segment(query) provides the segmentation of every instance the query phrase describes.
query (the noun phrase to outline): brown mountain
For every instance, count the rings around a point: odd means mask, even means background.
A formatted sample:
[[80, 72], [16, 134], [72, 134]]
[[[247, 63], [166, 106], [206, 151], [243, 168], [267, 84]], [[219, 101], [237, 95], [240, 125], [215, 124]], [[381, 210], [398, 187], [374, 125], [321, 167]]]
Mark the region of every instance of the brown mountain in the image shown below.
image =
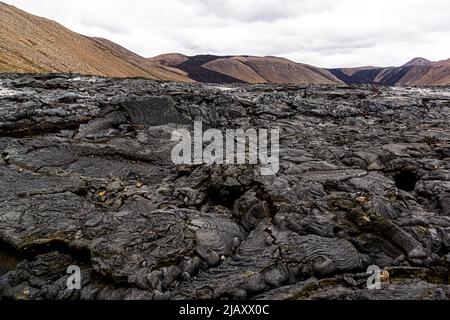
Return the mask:
[[151, 79], [185, 81], [191, 81], [182, 71], [157, 64], [105, 39], [90, 38], [74, 32], [53, 21], [32, 15], [7, 4], [0, 2], [0, 72], [67, 72], [116, 77], [142, 77]]
[[[183, 62], [179, 63], [180, 60], [172, 58], [176, 57], [180, 57], [176, 54], [161, 55], [150, 59], [177, 68], [186, 72], [190, 78], [200, 82], [205, 82], [230, 83], [234, 82], [253, 83], [285, 83], [308, 84], [340, 84], [342, 82], [327, 70], [304, 64], [296, 63], [285, 58], [273, 57], [231, 56], [224, 56], [202, 55], [191, 57], [184, 56]], [[167, 63], [170, 59], [171, 63]]]
[[432, 62], [423, 58], [415, 58], [400, 67], [372, 67], [344, 68], [330, 69], [329, 71], [339, 79], [348, 84], [375, 84], [391, 86], [450, 86], [450, 59], [438, 62]]
[[450, 60], [435, 62], [422, 58], [415, 58], [401, 67], [371, 67], [324, 69], [291, 61], [282, 57], [223, 56], [203, 55], [188, 57], [178, 53], [166, 54], [149, 59], [140, 56], [106, 39], [86, 37], [70, 30], [53, 21], [32, 15], [0, 1], [0, 72], [65, 72], [117, 77], [142, 77], [152, 79], [180, 81], [194, 81], [216, 83], [285, 83], [308, 84], [358, 84], [362, 83], [386, 85], [427, 86], [450, 86]]
[[450, 86], [450, 59], [438, 62], [435, 62], [425, 66], [415, 66], [396, 84], [400, 85], [415, 86]]
[[155, 57], [151, 59], [153, 61], [161, 65], [168, 66], [174, 66], [182, 63], [190, 59], [186, 56], [182, 54], [178, 53], [170, 53], [168, 54], [163, 54]]
[[222, 58], [210, 61], [203, 66], [204, 68], [221, 73], [240, 80], [250, 83], [266, 83], [269, 81], [264, 78], [255, 70], [250, 66], [241, 61], [238, 57], [231, 57], [229, 58]]
[[407, 63], [402, 66], [402, 67], [415, 66], [426, 66], [431, 64], [433, 63], [429, 60], [424, 58], [418, 57], [416, 57]]

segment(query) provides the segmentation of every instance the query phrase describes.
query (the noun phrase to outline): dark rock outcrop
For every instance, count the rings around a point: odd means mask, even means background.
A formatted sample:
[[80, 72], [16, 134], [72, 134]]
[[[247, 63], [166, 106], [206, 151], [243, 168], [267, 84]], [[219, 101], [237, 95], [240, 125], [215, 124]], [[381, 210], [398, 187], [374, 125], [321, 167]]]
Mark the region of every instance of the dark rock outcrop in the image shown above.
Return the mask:
[[[0, 297], [16, 299], [188, 299], [226, 298], [239, 299], [449, 299], [450, 229], [450, 92], [443, 89], [384, 88], [369, 86], [236, 85], [222, 86], [155, 82], [139, 79], [114, 79], [65, 75], [1, 75], [0, 85]], [[202, 119], [206, 128], [280, 128], [280, 172], [275, 176], [260, 176], [257, 165], [173, 166], [171, 132], [177, 128], [192, 129], [193, 119]], [[383, 290], [368, 290], [366, 269], [372, 264], [383, 269]], [[66, 268], [71, 265], [81, 266], [82, 289], [71, 291], [66, 288]]]

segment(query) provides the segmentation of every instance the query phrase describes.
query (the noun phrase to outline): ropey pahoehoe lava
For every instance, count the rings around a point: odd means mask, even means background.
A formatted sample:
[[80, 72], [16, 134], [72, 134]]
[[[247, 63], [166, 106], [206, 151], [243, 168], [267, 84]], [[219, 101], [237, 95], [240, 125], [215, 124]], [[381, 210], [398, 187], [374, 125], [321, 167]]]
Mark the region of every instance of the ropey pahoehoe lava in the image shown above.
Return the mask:
[[[0, 297], [17, 299], [446, 299], [450, 298], [448, 279], [450, 239], [450, 181], [450, 90], [443, 88], [394, 88], [370, 86], [245, 84], [217, 85], [159, 82], [141, 79], [114, 79], [63, 74], [45, 75], [10, 75], [0, 76]], [[174, 165], [171, 161], [171, 133], [180, 127], [192, 131], [194, 121], [200, 119], [206, 128], [280, 128], [280, 170], [275, 176], [260, 176], [257, 165]], [[367, 290], [367, 268], [373, 264], [381, 268], [384, 290]], [[69, 290], [66, 285], [67, 269], [72, 264], [81, 268], [81, 290]]]

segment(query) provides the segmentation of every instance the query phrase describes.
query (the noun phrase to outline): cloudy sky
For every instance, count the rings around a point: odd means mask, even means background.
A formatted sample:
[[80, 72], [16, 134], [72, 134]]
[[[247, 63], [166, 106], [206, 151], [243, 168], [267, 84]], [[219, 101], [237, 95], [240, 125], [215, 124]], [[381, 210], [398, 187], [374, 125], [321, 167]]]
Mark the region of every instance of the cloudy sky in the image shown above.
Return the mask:
[[190, 55], [205, 53], [224, 55], [232, 54], [265, 55], [283, 56], [290, 59], [323, 67], [343, 67], [373, 65], [384, 66], [401, 65], [417, 55], [433, 60], [450, 59], [450, 0], [285, 0], [281, 1], [265, 0], [74, 0], [3, 0], [31, 13], [52, 19], [75, 31], [86, 35], [105, 37], [147, 57], [170, 52], [178, 52]]

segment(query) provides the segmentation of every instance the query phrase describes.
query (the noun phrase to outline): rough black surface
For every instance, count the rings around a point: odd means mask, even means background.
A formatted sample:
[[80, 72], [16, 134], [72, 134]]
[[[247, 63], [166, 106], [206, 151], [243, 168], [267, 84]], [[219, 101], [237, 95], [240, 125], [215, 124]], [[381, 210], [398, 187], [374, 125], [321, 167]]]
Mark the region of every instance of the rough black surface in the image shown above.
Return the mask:
[[[330, 86], [248, 85], [220, 86], [164, 83], [135, 79], [119, 80], [68, 75], [36, 76], [2, 75], [0, 82], [0, 297], [4, 299], [196, 299], [219, 298], [244, 299], [449, 299], [450, 227], [450, 92], [443, 89], [382, 88], [369, 86]], [[200, 117], [207, 126], [221, 129], [238, 127], [281, 128], [281, 169], [277, 176], [261, 177], [257, 166], [174, 166], [171, 161], [171, 132], [176, 128], [192, 128], [192, 121]], [[383, 290], [368, 291], [366, 270], [370, 264], [385, 268]], [[66, 286], [67, 267], [74, 264], [82, 268], [82, 290], [69, 291]]]

